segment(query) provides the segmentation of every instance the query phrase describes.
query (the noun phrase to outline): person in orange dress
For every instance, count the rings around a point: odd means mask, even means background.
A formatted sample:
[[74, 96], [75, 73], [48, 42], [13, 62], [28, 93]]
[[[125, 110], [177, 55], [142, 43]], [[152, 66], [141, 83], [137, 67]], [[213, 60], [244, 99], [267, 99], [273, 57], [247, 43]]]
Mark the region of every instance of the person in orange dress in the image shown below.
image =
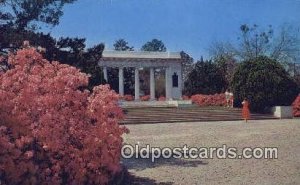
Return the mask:
[[248, 99], [247, 101], [246, 97], [242, 103], [243, 107], [242, 108], [242, 116], [246, 123], [250, 118], [250, 114], [249, 105]]

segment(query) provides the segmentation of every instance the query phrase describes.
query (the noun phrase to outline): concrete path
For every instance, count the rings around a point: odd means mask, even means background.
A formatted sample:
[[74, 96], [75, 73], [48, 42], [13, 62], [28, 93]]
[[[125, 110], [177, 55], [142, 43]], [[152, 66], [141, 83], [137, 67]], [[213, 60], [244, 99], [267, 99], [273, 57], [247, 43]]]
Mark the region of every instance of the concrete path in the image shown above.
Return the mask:
[[240, 150], [245, 147], [278, 147], [278, 159], [178, 159], [159, 159], [154, 163], [147, 159], [123, 159], [122, 161], [128, 168], [130, 172], [136, 176], [140, 184], [229, 184], [264, 184], [269, 185], [280, 184], [300, 184], [300, 119], [295, 119], [291, 120], [264, 120], [252, 121], [245, 123], [241, 121], [223, 122], [166, 123], [156, 124], [127, 125], [131, 132], [125, 136], [125, 142], [133, 145], [138, 143], [141, 147], [149, 144], [153, 147], [179, 147], [186, 144], [190, 147], [220, 147], [224, 144], [230, 147], [236, 147]]

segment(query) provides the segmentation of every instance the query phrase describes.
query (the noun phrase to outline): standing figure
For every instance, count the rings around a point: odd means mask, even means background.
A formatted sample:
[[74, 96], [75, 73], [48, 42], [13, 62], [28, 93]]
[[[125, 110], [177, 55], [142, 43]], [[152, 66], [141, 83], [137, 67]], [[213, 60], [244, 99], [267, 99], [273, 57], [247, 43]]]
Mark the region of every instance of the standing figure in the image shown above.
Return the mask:
[[248, 98], [245, 98], [242, 103], [243, 107], [242, 108], [242, 116], [246, 123], [250, 118], [250, 116], [249, 103], [247, 99]]
[[225, 92], [226, 103], [226, 107], [229, 107], [230, 97], [230, 93], [227, 89]]

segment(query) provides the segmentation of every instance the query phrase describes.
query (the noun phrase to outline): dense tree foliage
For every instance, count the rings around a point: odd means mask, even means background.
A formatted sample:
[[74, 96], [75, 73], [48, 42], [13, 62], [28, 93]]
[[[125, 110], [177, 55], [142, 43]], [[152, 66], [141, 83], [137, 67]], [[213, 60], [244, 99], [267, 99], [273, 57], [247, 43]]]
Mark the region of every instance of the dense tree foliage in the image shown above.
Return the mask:
[[63, 13], [62, 9], [65, 4], [73, 3], [76, 0], [42, 0], [44, 1], [38, 0], [1, 0], [0, 5], [2, 8], [0, 14], [0, 24], [2, 25], [6, 24], [7, 25], [12, 25], [20, 30], [33, 28], [34, 30], [37, 26], [36, 22], [41, 22], [52, 25], [58, 25], [59, 19]]
[[248, 98], [250, 102], [250, 108], [254, 111], [264, 111], [264, 108], [271, 106], [279, 105], [291, 105], [298, 93], [297, 85], [280, 63], [267, 57], [261, 56], [258, 58], [246, 61], [240, 64], [235, 73], [233, 79], [232, 87], [234, 93], [235, 103], [239, 106], [244, 98]]
[[126, 130], [118, 125], [118, 120], [122, 118], [122, 111], [117, 105], [118, 96], [106, 86], [100, 86], [94, 87], [92, 92], [83, 89], [88, 85], [88, 76], [74, 67], [54, 61], [50, 62], [43, 58], [41, 54], [37, 52], [35, 48], [30, 47], [26, 43], [27, 47], [14, 54], [9, 55], [8, 62], [11, 68], [0, 76], [0, 179], [2, 184], [107, 184], [110, 179], [120, 168], [120, 150], [122, 143], [121, 136]]
[[182, 51], [180, 53], [182, 60], [182, 76], [184, 83], [187, 80], [188, 74], [192, 71], [194, 59], [189, 55], [186, 52]]
[[151, 51], [164, 52], [166, 51], [166, 47], [162, 41], [157, 39], [154, 39], [150, 41], [143, 45], [141, 49], [143, 51]]
[[21, 31], [14, 28], [8, 28], [3, 30], [3, 34], [0, 34], [0, 45], [2, 53], [7, 53], [10, 51], [15, 51], [22, 46], [24, 40], [30, 41], [31, 45], [37, 47], [44, 49], [46, 52], [43, 54], [46, 59], [51, 61], [54, 60], [60, 61], [65, 64], [68, 64], [74, 66], [91, 75], [90, 85], [91, 89], [94, 85], [104, 84], [105, 82], [103, 76], [102, 71], [99, 66], [98, 68], [97, 61], [101, 58], [104, 47], [104, 44], [98, 44], [90, 48], [86, 48], [85, 39], [79, 38], [68, 38], [70, 37], [55, 39], [48, 34], [41, 33], [37, 33], [33, 31], [29, 30], [25, 30]]
[[74, 2], [76, 0], [49, 0], [45, 1], [35, 0], [2, 0], [0, 3], [1, 10], [0, 15], [0, 30], [1, 34], [0, 45], [0, 51], [6, 51], [9, 49], [17, 49], [21, 46], [24, 40], [29, 40], [33, 43], [38, 42], [43, 42], [50, 45], [53, 44], [52, 39], [49, 35], [43, 34], [37, 34], [34, 32], [38, 29], [37, 25], [41, 25], [42, 22], [46, 25], [56, 26], [59, 22], [59, 18], [63, 15], [62, 9], [65, 4], [69, 4]]
[[222, 74], [225, 78], [224, 90], [225, 89], [230, 89], [230, 85], [232, 81], [234, 73], [238, 65], [238, 64], [234, 58], [228, 58], [224, 56], [225, 57], [221, 56], [217, 58], [215, 58], [213, 59], [214, 63], [216, 63], [217, 66], [220, 70]]
[[133, 51], [134, 49], [134, 47], [132, 47], [128, 46], [128, 42], [123, 39], [119, 39], [115, 41], [114, 46], [114, 50], [119, 51]]
[[226, 83], [225, 77], [221, 70], [216, 63], [214, 63], [210, 61], [198, 61], [194, 66], [192, 70], [189, 74], [186, 82], [185, 83], [185, 94], [187, 95], [202, 94], [212, 94], [219, 93], [223, 91], [225, 91]]

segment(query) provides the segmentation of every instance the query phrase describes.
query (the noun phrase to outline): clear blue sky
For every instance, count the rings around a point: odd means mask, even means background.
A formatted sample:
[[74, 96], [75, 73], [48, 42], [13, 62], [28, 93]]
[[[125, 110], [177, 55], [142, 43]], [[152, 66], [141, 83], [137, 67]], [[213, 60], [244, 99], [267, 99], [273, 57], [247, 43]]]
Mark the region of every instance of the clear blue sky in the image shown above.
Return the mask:
[[49, 30], [54, 37], [83, 37], [87, 39], [88, 47], [101, 42], [106, 44], [106, 49], [113, 49], [113, 45], [114, 41], [120, 38], [124, 38], [132, 46], [136, 49], [140, 49], [144, 43], [154, 38], [162, 40], [165, 44], [169, 51], [179, 51], [184, 50], [193, 57], [198, 60], [202, 54], [206, 59], [208, 56], [208, 49], [211, 44], [216, 41], [229, 41], [236, 42], [239, 32], [239, 28], [241, 24], [257, 24], [261, 27], [266, 27], [271, 24], [275, 29], [279, 26], [288, 23], [300, 28], [300, 0], [79, 0], [73, 4], [64, 6], [64, 15], [61, 17], [60, 24]]

